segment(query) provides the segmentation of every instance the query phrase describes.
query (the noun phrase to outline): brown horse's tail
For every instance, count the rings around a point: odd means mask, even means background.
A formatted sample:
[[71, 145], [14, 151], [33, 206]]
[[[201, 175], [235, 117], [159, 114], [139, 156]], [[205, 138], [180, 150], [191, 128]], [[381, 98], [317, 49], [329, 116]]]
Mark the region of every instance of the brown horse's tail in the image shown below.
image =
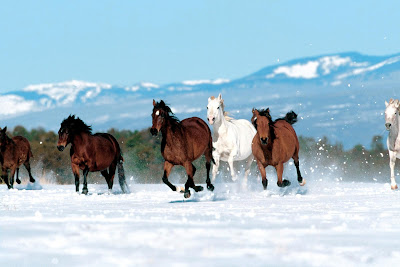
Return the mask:
[[119, 182], [121, 189], [123, 192], [124, 193], [130, 193], [129, 187], [128, 186], [126, 182], [125, 176], [125, 172], [123, 167], [123, 163], [124, 159], [123, 159], [121, 151], [120, 152], [120, 157], [119, 157], [117, 166], [118, 168], [118, 174]]
[[288, 122], [288, 123], [292, 125], [297, 122], [297, 114], [293, 111], [291, 111], [287, 113], [283, 119]]

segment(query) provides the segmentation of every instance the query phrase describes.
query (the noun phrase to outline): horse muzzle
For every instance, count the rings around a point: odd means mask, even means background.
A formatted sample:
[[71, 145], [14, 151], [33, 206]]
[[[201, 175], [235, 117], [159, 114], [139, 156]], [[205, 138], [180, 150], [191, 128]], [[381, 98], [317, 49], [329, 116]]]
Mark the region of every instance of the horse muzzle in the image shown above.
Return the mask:
[[151, 128], [150, 131], [150, 132], [153, 136], [157, 136], [159, 131], [155, 128]]
[[260, 138], [261, 143], [262, 145], [266, 145], [268, 142], [268, 138], [267, 137], [265, 138]]
[[208, 118], [209, 124], [212, 125], [213, 125], [213, 124], [215, 121], [215, 117], [211, 118]]
[[389, 131], [390, 131], [391, 125], [391, 123], [386, 123], [385, 126], [386, 126], [386, 130]]
[[62, 152], [65, 148], [65, 146], [60, 145], [56, 147], [58, 148], [57, 149]]

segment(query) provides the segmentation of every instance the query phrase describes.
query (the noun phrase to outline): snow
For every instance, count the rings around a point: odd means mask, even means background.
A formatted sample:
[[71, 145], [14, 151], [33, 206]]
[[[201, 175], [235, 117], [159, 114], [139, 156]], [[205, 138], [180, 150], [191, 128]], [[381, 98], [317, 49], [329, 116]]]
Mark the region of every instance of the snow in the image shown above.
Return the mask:
[[267, 75], [267, 78], [272, 78], [279, 74], [284, 74], [288, 77], [293, 78], [300, 78], [309, 79], [318, 77], [317, 70], [319, 65], [319, 61], [310, 61], [304, 64], [295, 64], [291, 66], [281, 66], [275, 69], [273, 74]]
[[329, 182], [308, 181], [306, 187], [299, 187], [294, 181], [290, 187], [284, 189], [278, 188], [272, 177], [268, 191], [263, 191], [259, 181], [247, 185], [217, 183], [214, 194], [207, 191], [193, 194], [190, 199], [184, 200], [182, 194], [170, 191], [166, 185], [131, 185], [133, 193], [128, 195], [121, 194], [119, 186], [115, 185], [113, 194], [107, 195], [106, 185], [89, 185], [89, 196], [75, 194], [73, 185], [58, 185], [44, 184], [41, 190], [23, 190], [41, 188], [37, 186], [30, 187], [19, 185], [19, 190], [7, 190], [3, 184], [0, 189], [0, 265], [5, 266], [11, 263], [21, 266], [110, 266], [313, 266], [395, 266], [400, 259], [400, 225], [398, 221], [400, 214], [400, 191], [392, 191], [389, 184]]
[[216, 85], [230, 82], [230, 80], [229, 79], [219, 78], [218, 79], [212, 80], [207, 79], [201, 80], [191, 80], [183, 81], [182, 84], [186, 85], [195, 86], [193, 85], [208, 84], [212, 84]]

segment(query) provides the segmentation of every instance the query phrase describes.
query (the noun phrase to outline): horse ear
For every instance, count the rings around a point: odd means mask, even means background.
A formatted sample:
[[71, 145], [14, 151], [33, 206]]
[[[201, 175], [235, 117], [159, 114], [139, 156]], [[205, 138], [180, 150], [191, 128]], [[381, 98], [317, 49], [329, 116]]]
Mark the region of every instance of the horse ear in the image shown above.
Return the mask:
[[4, 127], [2, 131], [5, 133], [6, 133], [7, 129], [7, 125], [6, 127]]
[[221, 93], [219, 93], [218, 100], [221, 101], [222, 97]]
[[208, 99], [208, 103], [212, 100], [210, 96]]
[[157, 105], [156, 104], [156, 102], [153, 98], [153, 106]]
[[259, 111], [256, 109], [254, 109], [253, 112], [254, 115], [258, 116], [259, 115]]
[[268, 112], [266, 113], [270, 113], [270, 111], [269, 106], [266, 111]]
[[388, 107], [389, 104], [386, 100], [385, 102], [385, 106]]

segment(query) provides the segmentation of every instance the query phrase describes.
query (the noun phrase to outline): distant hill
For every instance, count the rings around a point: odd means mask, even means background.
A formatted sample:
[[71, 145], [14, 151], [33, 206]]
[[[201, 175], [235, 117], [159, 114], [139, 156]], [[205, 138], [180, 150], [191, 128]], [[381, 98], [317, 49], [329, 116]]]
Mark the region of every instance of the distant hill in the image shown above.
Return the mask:
[[295, 128], [299, 135], [318, 137], [327, 136], [329, 139], [342, 142], [347, 149], [358, 143], [368, 146], [373, 136], [384, 134], [384, 101], [396, 97], [400, 94], [400, 54], [387, 56], [369, 56], [356, 53], [339, 53], [298, 59], [272, 66], [266, 67], [250, 75], [234, 80], [223, 79], [190, 81], [161, 85], [145, 82], [128, 87], [124, 87], [102, 83], [79, 81], [31, 85], [21, 90], [0, 95], [0, 106], [1, 126], [13, 127], [20, 124], [28, 128], [42, 127], [57, 131], [63, 118], [71, 114], [76, 114], [93, 127], [95, 131], [104, 131], [110, 128], [129, 129], [134, 130], [151, 126], [150, 114], [152, 109], [152, 99], [162, 99], [171, 105], [178, 118], [197, 116], [206, 119], [207, 98], [221, 92], [226, 104], [226, 109], [236, 118], [250, 119], [252, 107], [263, 108], [270, 107], [273, 116], [278, 117], [290, 110], [298, 112], [300, 119]]

